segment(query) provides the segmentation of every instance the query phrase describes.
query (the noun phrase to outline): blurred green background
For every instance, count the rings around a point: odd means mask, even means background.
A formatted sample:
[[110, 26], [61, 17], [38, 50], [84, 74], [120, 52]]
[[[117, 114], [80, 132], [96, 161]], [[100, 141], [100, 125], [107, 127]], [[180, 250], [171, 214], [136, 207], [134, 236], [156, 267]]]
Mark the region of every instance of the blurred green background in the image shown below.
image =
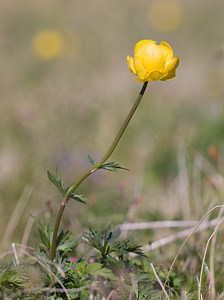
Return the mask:
[[[175, 56], [181, 57], [176, 78], [168, 82], [151, 82], [143, 100], [126, 132], [111, 159], [131, 170], [114, 173], [100, 171], [91, 176], [78, 190], [92, 200], [86, 207], [70, 200], [63, 219], [64, 226], [72, 230], [76, 236], [89, 226], [99, 229], [108, 224], [116, 225], [125, 221], [136, 221], [199, 219], [206, 211], [210, 205], [220, 203], [222, 192], [222, 161], [224, 145], [224, 23], [223, 18], [224, 4], [222, 0], [207, 1], [203, 0], [147, 0], [101, 1], [16, 0], [0, 2], [0, 54], [1, 70], [0, 93], [0, 232], [2, 239], [2, 249], [6, 249], [11, 241], [33, 243], [35, 235], [30, 235], [31, 223], [30, 215], [41, 217], [53, 222], [61, 199], [60, 195], [47, 178], [46, 169], [54, 172], [56, 165], [67, 186], [89, 168], [88, 153], [96, 160], [100, 159], [107, 149], [140, 90], [141, 84], [133, 79], [126, 62], [127, 55], [132, 56], [135, 44], [142, 39], [153, 39], [159, 43], [163, 40], [171, 45]], [[167, 234], [166, 230], [153, 232], [149, 231], [129, 233], [143, 245]]]

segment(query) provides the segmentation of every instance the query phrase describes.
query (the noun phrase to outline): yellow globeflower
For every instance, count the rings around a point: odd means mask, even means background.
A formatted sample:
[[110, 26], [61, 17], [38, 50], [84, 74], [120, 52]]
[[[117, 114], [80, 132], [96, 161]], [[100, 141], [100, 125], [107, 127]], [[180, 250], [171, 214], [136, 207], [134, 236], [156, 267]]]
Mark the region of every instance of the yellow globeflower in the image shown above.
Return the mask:
[[32, 41], [32, 48], [35, 55], [39, 58], [44, 60], [48, 60], [56, 58], [61, 56], [64, 50], [64, 40], [62, 35], [59, 31], [55, 30], [45, 30], [41, 31], [35, 35]]
[[165, 81], [171, 79], [175, 77], [175, 71], [179, 64], [179, 58], [177, 57], [174, 58], [172, 48], [164, 41], [159, 44], [161, 45], [156, 45], [156, 42], [151, 40], [142, 40], [136, 44], [134, 54], [134, 58], [128, 56], [127, 61], [129, 69], [132, 73], [139, 76], [137, 80], [142, 82], [151, 81], [155, 81], [160, 80]]

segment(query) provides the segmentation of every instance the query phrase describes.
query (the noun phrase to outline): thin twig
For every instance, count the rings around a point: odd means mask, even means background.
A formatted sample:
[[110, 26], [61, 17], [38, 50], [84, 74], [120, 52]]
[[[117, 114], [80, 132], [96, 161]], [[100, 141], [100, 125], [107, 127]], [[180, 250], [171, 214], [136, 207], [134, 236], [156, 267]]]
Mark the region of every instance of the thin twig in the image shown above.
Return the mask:
[[113, 289], [109, 294], [107, 298], [105, 299], [108, 300], [109, 300], [115, 292]]
[[213, 232], [210, 236], [206, 244], [206, 245], [203, 257], [201, 269], [200, 273], [199, 286], [199, 290], [198, 294], [199, 296], [199, 300], [200, 300], [201, 288], [202, 277], [203, 273], [203, 269], [205, 262], [205, 260], [207, 252], [208, 247], [211, 240], [215, 235], [219, 227], [224, 220], [224, 218], [222, 218], [216, 226]]
[[178, 167], [179, 170], [177, 179], [178, 181], [176, 187], [177, 185], [177, 193], [178, 193], [177, 197], [180, 199], [181, 203], [181, 210], [184, 217], [185, 218], [189, 218], [191, 215], [190, 205], [189, 186], [189, 181], [187, 168], [186, 163], [186, 150], [184, 146], [180, 145], [178, 148], [178, 153], [177, 157]]
[[152, 263], [150, 263], [152, 270], [158, 282], [164, 293], [166, 297], [166, 299], [170, 300], [170, 298], [166, 291], [164, 286], [161, 281]]
[[[59, 278], [57, 278], [57, 276], [43, 264], [40, 260], [35, 257], [31, 255], [27, 252], [22, 249], [21, 250], [25, 255], [29, 257], [33, 260], [37, 262], [39, 264], [49, 273], [53, 276], [53, 277], [59, 284], [62, 288], [66, 295], [67, 299], [71, 300], [71, 299], [67, 291], [67, 290]], [[57, 265], [53, 263], [49, 261], [49, 263], [52, 263], [53, 265]]]
[[33, 188], [29, 186], [26, 186], [23, 191], [20, 197], [17, 202], [13, 211], [10, 219], [7, 225], [5, 231], [4, 229], [4, 234], [2, 240], [2, 244], [3, 248], [10, 240], [12, 236], [13, 235], [19, 221], [26, 205], [32, 194], [33, 190]]
[[156, 221], [154, 222], [144, 222], [128, 223], [117, 225], [116, 228], [118, 228], [119, 227], [121, 231], [138, 230], [149, 229], [168, 228], [179, 228], [195, 226], [197, 223], [197, 221]]
[[4, 257], [13, 253], [13, 250], [8, 250], [10, 251], [7, 251], [1, 254], [0, 259], [0, 260], [4, 258]]
[[[11, 299], [16, 298], [14, 297], [19, 296], [23, 294], [35, 292], [50, 292], [53, 288], [54, 290], [54, 291], [59, 293], [63, 293], [65, 292], [64, 289], [60, 288], [56, 288], [50, 287], [43, 288], [37, 287], [39, 288], [27, 288], [20, 291], [11, 295], [10, 296]], [[68, 293], [69, 292], [72, 293], [79, 292], [85, 289], [87, 289], [93, 286], [93, 284], [89, 285], [88, 285], [78, 288], [66, 289]]]
[[39, 214], [43, 212], [43, 208], [42, 208], [37, 211], [36, 211], [34, 215], [30, 215], [29, 217], [26, 225], [25, 228], [23, 235], [21, 244], [23, 245], [27, 245], [27, 244], [30, 234], [32, 227], [35, 221], [35, 218], [37, 218]]
[[16, 251], [15, 243], [12, 243], [12, 247], [15, 259], [16, 265], [17, 265], [21, 264], [19, 262], [18, 255]]
[[[215, 278], [214, 264], [215, 260], [215, 246], [217, 234], [217, 231], [216, 233], [212, 240], [210, 250], [210, 280], [211, 294], [211, 298], [214, 299], [215, 299], [216, 295]], [[219, 213], [218, 218], [221, 218], [222, 213], [223, 215], [224, 208], [222, 208]]]
[[224, 205], [218, 205], [216, 206], [207, 212], [201, 219], [195, 227], [194, 227], [185, 240], [182, 244], [177, 253], [172, 263], [165, 282], [165, 285], [170, 275], [170, 271], [171, 272], [176, 261], [183, 248], [193, 233], [197, 230], [200, 225], [212, 212], [218, 208], [220, 208], [224, 207]]
[[[195, 227], [181, 231], [177, 233], [161, 239], [154, 242], [149, 245], [145, 246], [144, 249], [145, 252], [154, 250], [162, 246], [164, 246], [178, 239], [183, 238], [191, 234]], [[209, 221], [203, 224], [202, 224], [196, 228], [194, 232], [200, 232], [208, 228], [212, 227], [216, 225], [219, 219], [217, 218], [214, 219]]]

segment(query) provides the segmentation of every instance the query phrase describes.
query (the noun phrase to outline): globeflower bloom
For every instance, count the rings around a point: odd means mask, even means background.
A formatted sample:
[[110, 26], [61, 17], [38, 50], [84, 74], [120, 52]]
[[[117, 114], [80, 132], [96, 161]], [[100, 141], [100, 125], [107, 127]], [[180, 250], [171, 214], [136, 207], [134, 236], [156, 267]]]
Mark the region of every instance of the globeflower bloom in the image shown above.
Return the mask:
[[175, 72], [179, 64], [179, 58], [177, 57], [174, 58], [172, 49], [167, 43], [163, 41], [158, 46], [155, 41], [151, 40], [141, 40], [136, 44], [134, 52], [134, 58], [128, 56], [127, 61], [129, 69], [133, 74], [138, 76], [137, 80], [141, 82], [163, 80], [161, 81], [166, 81], [175, 77]]

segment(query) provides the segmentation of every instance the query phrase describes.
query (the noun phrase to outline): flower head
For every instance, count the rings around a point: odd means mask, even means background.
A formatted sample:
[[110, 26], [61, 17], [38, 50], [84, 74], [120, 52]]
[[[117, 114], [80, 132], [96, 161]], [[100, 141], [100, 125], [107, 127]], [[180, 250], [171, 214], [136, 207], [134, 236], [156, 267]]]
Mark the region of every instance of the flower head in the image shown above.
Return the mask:
[[132, 73], [139, 76], [136, 80], [143, 82], [150, 81], [155, 81], [159, 80], [166, 81], [175, 77], [175, 71], [179, 64], [179, 58], [177, 57], [174, 58], [172, 48], [164, 41], [159, 44], [161, 45], [156, 45], [156, 42], [151, 40], [142, 40], [136, 44], [134, 52], [134, 58], [128, 56], [127, 61], [129, 69]]

